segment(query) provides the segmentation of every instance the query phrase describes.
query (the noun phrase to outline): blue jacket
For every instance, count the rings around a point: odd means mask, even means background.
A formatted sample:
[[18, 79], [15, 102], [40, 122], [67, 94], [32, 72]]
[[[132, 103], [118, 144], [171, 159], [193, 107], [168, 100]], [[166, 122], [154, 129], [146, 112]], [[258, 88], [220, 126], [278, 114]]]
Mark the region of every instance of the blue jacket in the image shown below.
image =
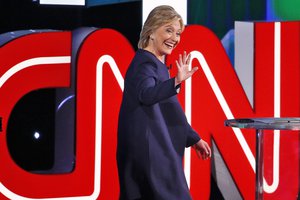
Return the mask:
[[174, 78], [170, 78], [167, 67], [151, 53], [145, 50], [139, 49], [132, 61], [125, 76], [125, 83], [122, 101], [119, 115], [118, 128], [117, 160], [120, 186], [120, 200], [130, 200], [139, 198], [153, 200], [189, 200], [191, 199], [185, 178], [182, 163], [185, 147], [189, 147], [199, 141], [200, 137], [190, 126], [180, 105], [176, 96], [177, 92], [175, 87]]

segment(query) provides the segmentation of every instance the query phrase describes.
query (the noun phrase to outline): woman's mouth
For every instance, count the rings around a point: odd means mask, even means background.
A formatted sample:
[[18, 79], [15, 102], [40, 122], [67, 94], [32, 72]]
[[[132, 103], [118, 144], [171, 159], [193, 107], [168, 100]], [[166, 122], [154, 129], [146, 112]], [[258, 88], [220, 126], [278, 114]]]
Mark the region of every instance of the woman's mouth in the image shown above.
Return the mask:
[[166, 42], [164, 43], [169, 49], [173, 49], [175, 46], [175, 44], [174, 43], [170, 43]]

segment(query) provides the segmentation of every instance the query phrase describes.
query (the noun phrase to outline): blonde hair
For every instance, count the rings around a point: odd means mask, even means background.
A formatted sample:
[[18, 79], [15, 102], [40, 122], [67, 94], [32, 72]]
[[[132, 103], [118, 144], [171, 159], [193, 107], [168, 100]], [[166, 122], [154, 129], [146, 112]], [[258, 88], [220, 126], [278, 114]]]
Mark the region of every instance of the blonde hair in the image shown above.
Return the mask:
[[146, 20], [140, 34], [140, 38], [138, 44], [138, 48], [142, 49], [147, 47], [149, 43], [150, 36], [155, 30], [164, 25], [173, 21], [174, 20], [178, 19], [182, 30], [183, 32], [184, 26], [183, 21], [181, 16], [177, 13], [173, 7], [167, 5], [163, 5], [155, 8], [151, 11]]

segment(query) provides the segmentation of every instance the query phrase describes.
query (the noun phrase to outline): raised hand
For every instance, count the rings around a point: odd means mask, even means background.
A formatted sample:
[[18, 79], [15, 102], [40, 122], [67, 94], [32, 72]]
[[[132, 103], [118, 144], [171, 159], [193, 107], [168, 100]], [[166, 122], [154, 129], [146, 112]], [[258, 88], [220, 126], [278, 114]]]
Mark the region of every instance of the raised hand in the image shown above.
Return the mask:
[[188, 56], [185, 50], [182, 57], [181, 53], [179, 56], [179, 59], [177, 60], [176, 61], [177, 68], [178, 70], [177, 74], [175, 78], [175, 85], [177, 85], [189, 78], [198, 70], [198, 67], [195, 67], [190, 70], [189, 69], [190, 60], [191, 56], [189, 53]]

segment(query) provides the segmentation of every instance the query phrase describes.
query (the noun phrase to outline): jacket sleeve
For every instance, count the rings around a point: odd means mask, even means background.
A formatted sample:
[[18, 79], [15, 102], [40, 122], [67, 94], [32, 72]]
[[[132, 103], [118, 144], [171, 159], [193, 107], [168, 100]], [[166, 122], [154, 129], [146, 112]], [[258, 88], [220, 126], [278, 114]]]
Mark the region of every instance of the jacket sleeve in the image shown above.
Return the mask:
[[189, 147], [195, 144], [200, 140], [201, 140], [200, 136], [195, 132], [193, 128], [189, 125], [187, 133], [186, 147]]
[[141, 65], [139, 70], [136, 74], [135, 81], [136, 79], [136, 93], [138, 97], [138, 100], [143, 104], [148, 105], [152, 105], [170, 97], [177, 94], [177, 92], [175, 86], [175, 78], [172, 78], [162, 82], [160, 80], [159, 82], [156, 66], [152, 63], [143, 63], [145, 64]]

